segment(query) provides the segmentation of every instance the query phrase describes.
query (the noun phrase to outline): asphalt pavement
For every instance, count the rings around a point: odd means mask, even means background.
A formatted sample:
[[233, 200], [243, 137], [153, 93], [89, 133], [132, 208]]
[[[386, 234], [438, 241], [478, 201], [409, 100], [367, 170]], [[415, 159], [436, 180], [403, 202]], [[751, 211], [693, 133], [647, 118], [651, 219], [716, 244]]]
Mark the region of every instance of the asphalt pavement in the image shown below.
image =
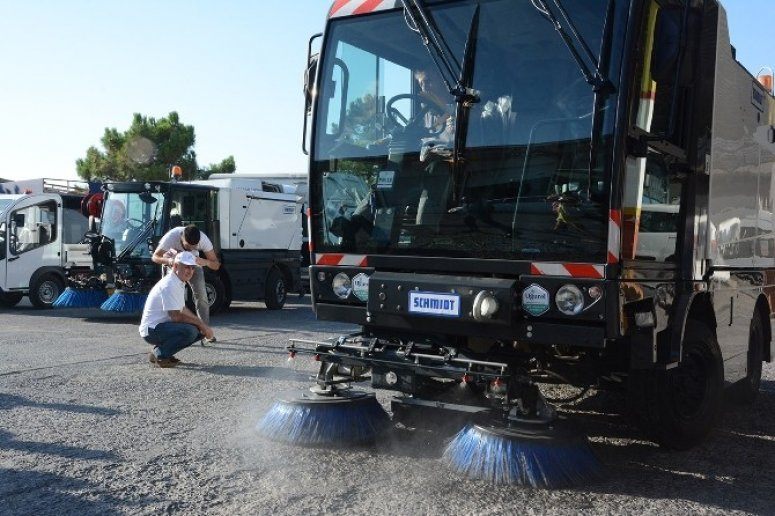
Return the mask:
[[[137, 334], [138, 319], [94, 310], [35, 310], [25, 303], [0, 314], [0, 515], [119, 514], [524, 514], [549, 513], [638, 514], [736, 513], [775, 514], [775, 366], [766, 363], [761, 395], [751, 407], [727, 406], [720, 428], [702, 445], [687, 452], [666, 452], [647, 441], [617, 413], [624, 401], [615, 395], [594, 393], [570, 409], [588, 435], [607, 472], [603, 481], [569, 490], [551, 491], [502, 486], [461, 479], [440, 463], [446, 437], [436, 432], [394, 428], [377, 446], [334, 450], [289, 447], [268, 442], [257, 435], [255, 425], [281, 392], [306, 387], [315, 362], [299, 357], [296, 370], [288, 367], [285, 346], [289, 338], [318, 338], [348, 332], [351, 326], [316, 321], [307, 301], [294, 299], [281, 311], [267, 311], [261, 303], [237, 303], [226, 313], [212, 317], [218, 342], [205, 348], [195, 344], [177, 355], [184, 363], [175, 369], [158, 369], [147, 362], [148, 347]], [[389, 395], [380, 391], [379, 398], [388, 407]]]

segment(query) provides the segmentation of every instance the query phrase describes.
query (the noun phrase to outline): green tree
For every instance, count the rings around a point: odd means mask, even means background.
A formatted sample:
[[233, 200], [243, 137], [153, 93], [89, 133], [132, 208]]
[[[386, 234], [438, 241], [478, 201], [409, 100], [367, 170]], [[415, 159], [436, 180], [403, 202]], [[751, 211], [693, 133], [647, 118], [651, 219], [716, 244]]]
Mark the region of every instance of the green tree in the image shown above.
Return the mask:
[[233, 156], [229, 156], [217, 164], [211, 164], [206, 168], [198, 172], [198, 177], [202, 179], [207, 179], [212, 174], [218, 173], [223, 174], [230, 174], [236, 172], [236, 164]]
[[[131, 126], [123, 133], [114, 128], [106, 128], [101, 143], [104, 151], [93, 146], [88, 149], [85, 157], [76, 161], [77, 172], [80, 177], [86, 180], [98, 179], [119, 181], [140, 180], [166, 180], [169, 176], [169, 168], [173, 165], [179, 165], [183, 170], [183, 179], [192, 179], [198, 176], [198, 167], [194, 147], [195, 141], [194, 126], [182, 124], [177, 112], [171, 112], [168, 116], [159, 119], [144, 116], [138, 113], [134, 114]], [[222, 166], [231, 160], [231, 165], [235, 168], [233, 156], [221, 162]]]

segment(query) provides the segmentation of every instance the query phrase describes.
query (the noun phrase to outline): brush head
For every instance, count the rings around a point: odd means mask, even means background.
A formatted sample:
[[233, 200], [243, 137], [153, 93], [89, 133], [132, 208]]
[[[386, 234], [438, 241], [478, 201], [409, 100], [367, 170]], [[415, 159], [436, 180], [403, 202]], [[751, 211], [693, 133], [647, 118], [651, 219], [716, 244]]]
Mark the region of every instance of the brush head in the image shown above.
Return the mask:
[[585, 436], [571, 429], [563, 419], [550, 422], [512, 422], [509, 427], [495, 424], [479, 424], [467, 426], [454, 437], [444, 452], [444, 461], [455, 471], [469, 478], [484, 480], [494, 484], [512, 484], [551, 489], [585, 484], [599, 479], [602, 475], [601, 466], [594, 454]]
[[147, 298], [146, 294], [127, 292], [117, 290], [100, 306], [101, 310], [120, 313], [137, 313], [142, 311]]
[[100, 306], [108, 298], [107, 293], [103, 290], [83, 289], [75, 289], [68, 287], [56, 300], [52, 306], [56, 308], [91, 308]]
[[326, 446], [366, 444], [373, 442], [388, 426], [390, 419], [373, 394], [360, 391], [340, 391], [335, 395], [324, 396], [310, 392], [299, 392], [285, 396], [274, 404], [257, 426], [258, 431], [267, 438], [296, 445], [309, 446]]

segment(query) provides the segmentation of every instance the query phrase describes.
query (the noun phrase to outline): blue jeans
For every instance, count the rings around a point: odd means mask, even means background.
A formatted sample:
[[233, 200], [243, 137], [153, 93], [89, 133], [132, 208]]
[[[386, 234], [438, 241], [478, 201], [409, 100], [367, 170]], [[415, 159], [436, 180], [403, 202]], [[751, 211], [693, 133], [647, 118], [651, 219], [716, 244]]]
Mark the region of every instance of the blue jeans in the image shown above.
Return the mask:
[[202, 339], [203, 335], [199, 333], [198, 328], [193, 325], [185, 323], [166, 322], [158, 324], [155, 328], [148, 328], [148, 336], [144, 337], [145, 341], [155, 346], [154, 351], [157, 358], [169, 358], [173, 356], [181, 350]]

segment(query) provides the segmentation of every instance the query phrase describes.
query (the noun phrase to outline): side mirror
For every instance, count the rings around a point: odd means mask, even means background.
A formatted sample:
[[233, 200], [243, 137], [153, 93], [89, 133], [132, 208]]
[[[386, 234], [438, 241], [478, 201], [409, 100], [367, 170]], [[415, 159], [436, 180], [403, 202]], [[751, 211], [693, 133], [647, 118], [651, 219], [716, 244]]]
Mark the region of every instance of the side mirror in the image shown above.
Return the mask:
[[16, 227], [23, 227], [25, 224], [25, 215], [20, 213], [18, 213], [13, 215], [13, 217], [12, 224]]
[[312, 104], [314, 100], [315, 94], [314, 90], [316, 81], [318, 62], [319, 54], [315, 53], [309, 57], [307, 66], [304, 73], [304, 84], [305, 106], [305, 111], [308, 115], [311, 112]]

